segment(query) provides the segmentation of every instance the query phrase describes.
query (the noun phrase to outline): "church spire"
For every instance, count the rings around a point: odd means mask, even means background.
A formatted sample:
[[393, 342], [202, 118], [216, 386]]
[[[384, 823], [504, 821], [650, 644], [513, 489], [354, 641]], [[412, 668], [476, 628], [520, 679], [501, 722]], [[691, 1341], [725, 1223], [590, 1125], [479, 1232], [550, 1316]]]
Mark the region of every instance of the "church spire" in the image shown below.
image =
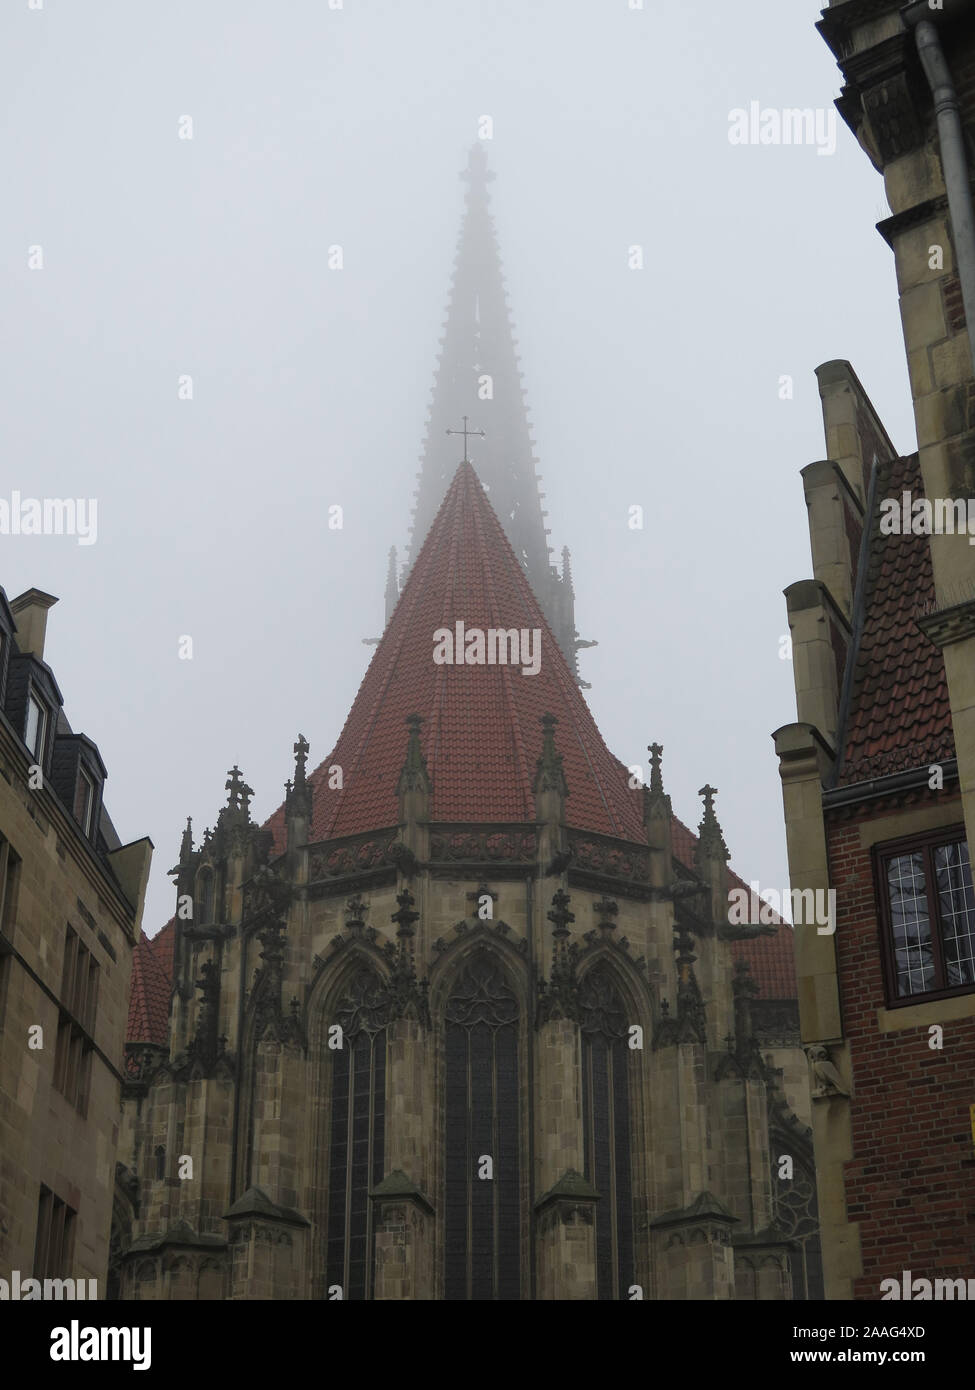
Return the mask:
[[464, 214], [418, 480], [409, 560], [413, 564], [444, 498], [460, 459], [457, 441], [450, 436], [467, 416], [485, 431], [473, 452], [472, 463], [572, 671], [576, 671], [576, 642], [570, 576], [560, 577], [551, 557], [516, 346], [509, 317], [497, 238], [489, 205], [488, 184], [495, 177], [488, 169], [483, 142], [473, 145], [462, 177], [467, 183]]

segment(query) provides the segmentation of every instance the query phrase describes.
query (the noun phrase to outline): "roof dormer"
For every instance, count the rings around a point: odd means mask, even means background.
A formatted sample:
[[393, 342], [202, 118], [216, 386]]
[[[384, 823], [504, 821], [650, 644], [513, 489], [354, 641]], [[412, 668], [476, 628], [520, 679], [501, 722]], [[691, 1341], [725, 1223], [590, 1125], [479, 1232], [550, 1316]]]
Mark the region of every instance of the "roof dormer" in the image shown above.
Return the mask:
[[92, 844], [96, 843], [104, 784], [107, 773], [96, 745], [84, 734], [58, 734], [55, 739], [51, 770], [51, 787], [76, 822], [84, 838]]

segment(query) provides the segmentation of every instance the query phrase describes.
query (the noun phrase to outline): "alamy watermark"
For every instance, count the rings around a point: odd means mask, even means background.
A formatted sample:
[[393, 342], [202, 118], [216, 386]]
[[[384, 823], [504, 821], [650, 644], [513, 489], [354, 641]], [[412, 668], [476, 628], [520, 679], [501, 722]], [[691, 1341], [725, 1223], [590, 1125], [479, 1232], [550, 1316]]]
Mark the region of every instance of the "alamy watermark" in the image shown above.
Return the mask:
[[72, 1320], [68, 1327], [55, 1327], [51, 1333], [50, 1359], [56, 1361], [131, 1361], [133, 1370], [148, 1370], [151, 1366], [151, 1328], [90, 1326], [81, 1326], [77, 1320]]
[[836, 148], [836, 108], [762, 108], [758, 100], [752, 100], [747, 108], [735, 108], [728, 113], [729, 126], [728, 139], [732, 145], [802, 145], [815, 146], [818, 155], [832, 155]]
[[729, 925], [774, 925], [776, 916], [785, 917], [790, 911], [793, 926], [815, 925], [819, 935], [835, 934], [836, 912], [836, 889], [785, 889], [781, 893], [775, 889], [760, 890], [758, 881], [751, 881], [749, 889], [740, 888], [729, 890]]
[[14, 490], [8, 499], [0, 496], [0, 535], [75, 535], [79, 545], [93, 545], [97, 539], [97, 498], [43, 498], [23, 497], [19, 490]]
[[880, 1281], [881, 1301], [893, 1300], [916, 1301], [975, 1301], [975, 1278], [936, 1278], [932, 1280], [925, 1278], [913, 1278], [911, 1270], [903, 1270], [900, 1280], [894, 1277]]
[[910, 534], [918, 535], [969, 534], [969, 545], [975, 545], [975, 499], [943, 499], [913, 498], [909, 491], [904, 491], [899, 501], [895, 498], [884, 499], [880, 504], [880, 519], [879, 530], [881, 535]]
[[541, 661], [541, 629], [466, 628], [463, 620], [458, 620], [453, 628], [437, 628], [433, 634], [433, 662], [438, 665], [521, 665], [523, 676], [534, 676], [539, 673]]
[[38, 1279], [30, 1276], [23, 1278], [19, 1270], [13, 1269], [8, 1280], [0, 1278], [0, 1301], [73, 1300], [98, 1301], [97, 1279]]

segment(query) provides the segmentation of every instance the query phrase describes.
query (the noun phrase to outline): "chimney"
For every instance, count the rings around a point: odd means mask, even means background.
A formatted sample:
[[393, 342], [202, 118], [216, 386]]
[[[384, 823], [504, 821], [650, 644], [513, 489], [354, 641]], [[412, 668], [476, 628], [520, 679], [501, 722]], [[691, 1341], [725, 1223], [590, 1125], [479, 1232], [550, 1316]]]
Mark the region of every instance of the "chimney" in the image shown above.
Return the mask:
[[47, 618], [47, 612], [59, 599], [36, 588], [31, 588], [11, 601], [10, 608], [16, 622], [17, 630], [16, 641], [21, 652], [28, 653], [43, 661]]

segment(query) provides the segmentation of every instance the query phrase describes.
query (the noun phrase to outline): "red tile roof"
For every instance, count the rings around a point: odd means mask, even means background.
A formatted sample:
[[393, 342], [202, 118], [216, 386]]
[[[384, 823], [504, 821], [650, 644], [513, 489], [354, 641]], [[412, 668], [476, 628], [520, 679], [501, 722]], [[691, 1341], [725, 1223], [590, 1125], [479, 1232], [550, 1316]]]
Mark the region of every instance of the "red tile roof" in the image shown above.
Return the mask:
[[[794, 952], [794, 928], [782, 921], [774, 935], [758, 937], [750, 941], [732, 942], [731, 949], [734, 962], [746, 960], [750, 968], [751, 977], [757, 987], [756, 999], [763, 1000], [788, 1000], [797, 998], [797, 988]], [[734, 877], [733, 886], [747, 887]]]
[[[407, 716], [422, 714], [421, 744], [433, 786], [431, 816], [434, 821], [487, 823], [535, 821], [533, 780], [542, 745], [541, 715], [552, 712], [559, 721], [554, 735], [569, 789], [565, 815], [568, 826], [645, 845], [641, 790], [629, 788], [629, 769], [609, 751], [471, 464], [458, 469], [364, 677], [336, 746], [309, 778], [314, 794], [311, 840], [322, 841], [395, 826], [400, 818], [396, 788], [407, 748]], [[537, 675], [523, 675], [519, 665], [435, 665], [433, 632], [460, 622], [470, 628], [536, 628], [541, 634], [541, 666]], [[172, 921], [151, 942], [144, 934], [136, 950], [129, 1041], [165, 1041], [175, 926]], [[734, 954], [748, 958], [761, 998], [790, 998], [796, 995], [791, 930], [785, 925], [775, 936], [733, 945]], [[674, 817], [674, 854], [692, 868], [696, 836]], [[277, 854], [286, 848], [284, 806], [268, 820]], [[342, 767], [342, 789], [329, 787], [329, 771]], [[732, 886], [746, 886], [732, 874]]]
[[173, 953], [175, 941], [175, 921], [171, 919], [152, 940], [143, 931], [133, 953], [133, 959], [126, 1040], [130, 1042], [150, 1043], [165, 1047], [168, 1037], [169, 1010], [173, 975]]
[[[773, 911], [771, 925], [778, 925], [775, 936], [760, 936], [747, 941], [733, 942], [731, 949], [735, 963], [743, 959], [749, 964], [752, 978], [757, 987], [756, 999], [794, 1000], [797, 996], [793, 927]], [[674, 853], [678, 860], [688, 868], [694, 868], [694, 853], [698, 837], [675, 816], [672, 825], [672, 838]], [[751, 887], [729, 868], [728, 875], [729, 890], [742, 889], [749, 893]]]
[[942, 655], [917, 626], [916, 615], [936, 602], [929, 537], [912, 533], [886, 534], [880, 533], [880, 501], [892, 497], [899, 506], [906, 491], [915, 499], [925, 495], [917, 454], [887, 464], [872, 523], [866, 584], [863, 597], [863, 624], [855, 660], [854, 676], [843, 742], [843, 762], [838, 781], [843, 785], [913, 768], [955, 756], [946, 677]]
[[172, 919], [153, 937], [148, 940], [156, 959], [167, 978], [171, 980], [173, 973], [173, 964], [176, 934], [175, 919]]
[[[381, 642], [376, 649], [335, 748], [310, 778], [315, 794], [311, 839], [337, 838], [397, 824], [399, 813], [396, 785], [406, 752], [406, 717], [415, 711], [425, 717], [420, 739], [433, 785], [431, 819], [447, 822], [533, 821], [535, 806], [531, 785], [542, 743], [540, 716], [550, 711], [559, 719], [555, 737], [569, 788], [565, 819], [570, 828], [595, 831], [645, 845], [641, 790], [629, 788], [629, 770], [607, 748], [472, 466], [464, 463], [458, 469]], [[434, 665], [434, 630], [452, 627], [461, 619], [467, 628], [534, 627], [542, 631], [542, 668], [536, 676], [523, 676], [517, 667]], [[792, 931], [787, 924], [774, 936], [734, 945], [735, 955], [748, 959], [762, 998], [795, 998]], [[674, 854], [692, 868], [697, 837], [674, 817]], [[286, 843], [283, 806], [269, 821], [279, 853]], [[328, 769], [343, 768], [342, 790], [328, 788]], [[748, 887], [732, 874], [731, 886]]]
[[[431, 819], [448, 822], [534, 821], [532, 783], [542, 745], [541, 715], [552, 713], [559, 720], [555, 735], [570, 790], [566, 818], [569, 826], [644, 843], [641, 791], [628, 788], [628, 769], [609, 752], [471, 464], [460, 465], [417, 559], [385, 633], [372, 658], [336, 746], [310, 779], [315, 793], [311, 839], [318, 841], [396, 825], [399, 817], [396, 788], [407, 747], [406, 718], [415, 711], [425, 717], [420, 737], [433, 787]], [[541, 665], [537, 675], [524, 675], [517, 665], [437, 665], [434, 661], [434, 632], [462, 621], [467, 628], [537, 629], [541, 635]], [[283, 807], [269, 820], [279, 852], [285, 846]], [[342, 767], [342, 789], [329, 788], [328, 768]]]

